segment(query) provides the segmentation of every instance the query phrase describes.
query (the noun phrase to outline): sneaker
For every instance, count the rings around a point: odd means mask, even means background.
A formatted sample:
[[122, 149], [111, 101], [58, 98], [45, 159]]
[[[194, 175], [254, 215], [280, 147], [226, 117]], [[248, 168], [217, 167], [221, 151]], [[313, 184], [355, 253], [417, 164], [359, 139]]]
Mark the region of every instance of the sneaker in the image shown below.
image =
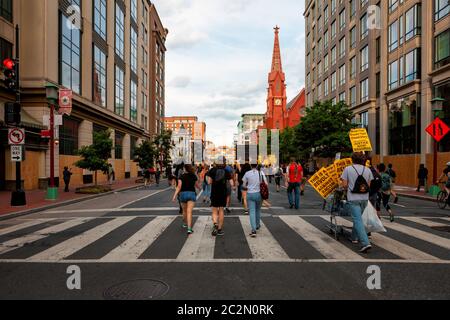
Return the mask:
[[188, 228], [187, 224], [185, 224], [183, 223], [182, 227], [183, 229], [187, 229]]
[[249, 215], [249, 211], [247, 210], [245, 210], [244, 213], [245, 215]]
[[191, 229], [193, 228], [188, 228], [187, 233], [189, 235], [193, 234], [195, 232]]
[[224, 236], [224, 231], [222, 230], [218, 230], [217, 232], [217, 236]]
[[392, 224], [395, 220], [394, 216], [391, 212], [390, 217], [390, 221]]
[[367, 253], [371, 248], [372, 250], [372, 246], [370, 244], [366, 246], [364, 246], [364, 247], [360, 249], [360, 253]]
[[250, 237], [255, 238], [256, 238], [257, 234], [257, 232], [256, 231], [252, 231], [252, 234], [251, 232]]
[[350, 237], [347, 239], [353, 244], [357, 244], [360, 242], [358, 240], [354, 240]]
[[218, 235], [218, 226], [215, 224], [213, 228], [212, 235], [214, 237]]
[[259, 225], [256, 230], [259, 231], [261, 228]]
[[394, 203], [397, 204], [399, 200], [399, 199], [398, 195], [397, 197], [395, 197]]
[[294, 205], [290, 205], [290, 209], [293, 209], [294, 207]]
[[229, 208], [225, 208], [226, 213], [231, 213], [231, 210]]

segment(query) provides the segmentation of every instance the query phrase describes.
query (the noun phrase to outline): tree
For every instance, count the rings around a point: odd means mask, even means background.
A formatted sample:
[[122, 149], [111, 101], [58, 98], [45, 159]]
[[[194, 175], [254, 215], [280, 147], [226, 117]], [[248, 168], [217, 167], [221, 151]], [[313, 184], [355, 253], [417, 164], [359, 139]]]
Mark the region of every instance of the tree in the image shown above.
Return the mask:
[[159, 161], [163, 162], [160, 164], [164, 167], [168, 167], [172, 162], [171, 156], [170, 153], [174, 146], [172, 140], [172, 131], [163, 131], [161, 134], [156, 136], [153, 141], [155, 146], [157, 150], [158, 161]]
[[349, 131], [355, 127], [351, 122], [354, 114], [349, 109], [347, 105], [341, 102], [333, 106], [331, 101], [321, 102], [316, 102], [313, 107], [308, 107], [305, 117], [303, 117], [301, 123], [296, 127], [292, 129], [287, 129], [281, 134], [280, 141], [280, 151], [285, 161], [291, 156], [297, 157], [303, 161], [309, 160], [312, 152], [314, 156], [325, 158], [330, 158], [335, 157], [336, 153], [351, 153], [352, 149], [351, 143], [349, 137]]
[[145, 170], [153, 166], [154, 164], [155, 158], [157, 155], [157, 151], [154, 143], [150, 140], [144, 140], [140, 146], [135, 149], [134, 155], [136, 159], [135, 161], [139, 164], [139, 167]]
[[93, 171], [95, 175], [94, 178], [95, 184], [97, 187], [97, 173], [99, 170], [105, 173], [108, 171], [108, 159], [111, 158], [111, 151], [113, 146], [113, 142], [110, 136], [111, 132], [107, 129], [106, 131], [94, 132], [94, 138], [93, 144], [89, 146], [85, 146], [78, 150], [78, 155], [82, 156], [80, 160], [75, 163], [77, 167], [91, 171]]

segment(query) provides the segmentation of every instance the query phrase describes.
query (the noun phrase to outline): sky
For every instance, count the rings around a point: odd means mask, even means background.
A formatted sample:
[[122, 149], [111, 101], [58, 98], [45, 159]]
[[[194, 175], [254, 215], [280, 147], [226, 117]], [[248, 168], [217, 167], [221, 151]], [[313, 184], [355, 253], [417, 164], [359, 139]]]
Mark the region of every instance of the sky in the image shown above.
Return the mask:
[[166, 116], [196, 116], [207, 125], [207, 140], [214, 142], [216, 146], [233, 144], [233, 134], [237, 132], [237, 126], [242, 113], [265, 113], [269, 72], [271, 67], [275, 25], [280, 26], [280, 40], [283, 68], [286, 75], [286, 80], [288, 100], [294, 99], [304, 85], [305, 71], [305, 57], [304, 50], [305, 38], [303, 14], [305, 0], [153, 0], [164, 25], [169, 31], [166, 44], [168, 51], [166, 55]]

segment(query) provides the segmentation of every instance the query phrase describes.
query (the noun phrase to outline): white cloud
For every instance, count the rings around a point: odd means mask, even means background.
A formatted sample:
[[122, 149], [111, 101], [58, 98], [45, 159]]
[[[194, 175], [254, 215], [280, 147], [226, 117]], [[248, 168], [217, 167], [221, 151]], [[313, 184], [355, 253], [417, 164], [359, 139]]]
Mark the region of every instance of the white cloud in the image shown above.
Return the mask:
[[269, 1], [265, 0], [154, 0], [163, 23], [170, 31], [167, 39], [166, 76], [169, 80], [166, 92], [166, 115], [195, 115], [207, 123], [207, 137], [219, 144], [231, 144], [241, 113], [262, 113], [266, 112], [267, 76], [271, 66], [273, 43], [273, 27], [278, 24], [281, 28], [280, 37], [283, 63], [288, 89], [288, 99], [295, 98], [304, 83], [304, 46], [305, 40], [303, 15], [304, 1], [292, 0]]

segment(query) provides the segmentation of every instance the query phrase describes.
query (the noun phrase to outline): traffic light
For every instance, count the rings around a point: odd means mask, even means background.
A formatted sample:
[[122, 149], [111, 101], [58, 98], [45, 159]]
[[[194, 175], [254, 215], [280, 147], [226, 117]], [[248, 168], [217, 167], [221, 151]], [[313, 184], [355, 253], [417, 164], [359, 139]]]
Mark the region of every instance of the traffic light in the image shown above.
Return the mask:
[[17, 81], [16, 62], [12, 59], [8, 58], [3, 61], [3, 73], [5, 78], [4, 80], [4, 84], [7, 89], [15, 92], [17, 89]]
[[21, 122], [21, 105], [18, 103], [8, 102], [6, 103], [5, 104], [5, 123], [9, 125], [15, 126], [19, 126]]

